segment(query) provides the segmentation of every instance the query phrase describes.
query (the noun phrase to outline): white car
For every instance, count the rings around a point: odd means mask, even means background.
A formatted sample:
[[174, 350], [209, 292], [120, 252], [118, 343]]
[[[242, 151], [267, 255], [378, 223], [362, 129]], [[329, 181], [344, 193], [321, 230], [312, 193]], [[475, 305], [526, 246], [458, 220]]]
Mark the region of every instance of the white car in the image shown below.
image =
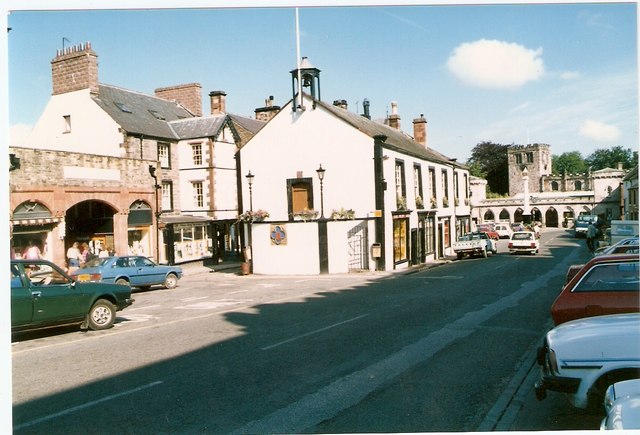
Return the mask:
[[604, 400], [604, 405], [607, 415], [602, 421], [600, 430], [621, 430], [640, 429], [640, 379], [632, 379], [615, 383], [608, 388]]
[[521, 253], [527, 253], [534, 254], [538, 253], [539, 249], [539, 242], [534, 232], [530, 231], [518, 231], [513, 233], [510, 239], [508, 246], [510, 254]]
[[640, 378], [640, 313], [623, 314], [591, 317], [563, 323], [547, 333], [542, 347], [538, 349], [537, 362], [541, 367], [541, 376], [535, 387], [536, 397], [540, 400], [545, 399], [547, 390], [566, 393], [573, 406], [584, 409], [597, 410], [602, 408], [606, 391], [610, 385], [624, 380]]
[[511, 238], [513, 231], [508, 223], [499, 223], [495, 225], [495, 230], [498, 234], [500, 238]]

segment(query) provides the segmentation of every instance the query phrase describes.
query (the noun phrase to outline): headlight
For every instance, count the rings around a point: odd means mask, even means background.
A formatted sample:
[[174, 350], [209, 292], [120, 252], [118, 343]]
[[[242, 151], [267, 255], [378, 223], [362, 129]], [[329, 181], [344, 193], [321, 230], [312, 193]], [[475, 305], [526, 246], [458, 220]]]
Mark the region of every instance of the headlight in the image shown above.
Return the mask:
[[549, 368], [552, 373], [557, 374], [558, 374], [558, 367], [557, 360], [555, 352], [551, 349], [549, 349], [548, 357], [549, 359]]
[[615, 400], [615, 392], [614, 385], [610, 385], [607, 389], [604, 398], [604, 405], [606, 412], [609, 412]]

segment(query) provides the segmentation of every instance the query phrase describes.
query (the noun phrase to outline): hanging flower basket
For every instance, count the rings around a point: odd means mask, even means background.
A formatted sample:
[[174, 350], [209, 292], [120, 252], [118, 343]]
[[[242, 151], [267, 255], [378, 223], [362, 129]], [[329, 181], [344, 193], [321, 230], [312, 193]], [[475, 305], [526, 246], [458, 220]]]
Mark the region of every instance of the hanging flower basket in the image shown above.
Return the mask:
[[294, 220], [299, 220], [305, 222], [311, 220], [316, 219], [319, 214], [319, 212], [315, 210], [301, 210], [303, 211], [299, 211], [292, 213]]
[[331, 219], [334, 220], [351, 220], [355, 219], [355, 211], [352, 209], [346, 209], [342, 208], [339, 210], [333, 210], [331, 214]]
[[264, 210], [260, 209], [255, 211], [247, 211], [238, 216], [238, 221], [243, 222], [249, 223], [256, 222], [261, 222], [269, 217], [269, 213]]

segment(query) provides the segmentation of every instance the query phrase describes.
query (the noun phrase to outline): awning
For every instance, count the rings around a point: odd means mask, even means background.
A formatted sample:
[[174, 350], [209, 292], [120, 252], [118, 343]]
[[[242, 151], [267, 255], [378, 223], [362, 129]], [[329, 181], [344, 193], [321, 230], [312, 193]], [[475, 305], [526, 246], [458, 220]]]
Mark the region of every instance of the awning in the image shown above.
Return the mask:
[[10, 223], [15, 226], [21, 225], [22, 226], [47, 225], [46, 224], [58, 223], [64, 220], [63, 218], [55, 217], [50, 217], [46, 218], [42, 218], [24, 219], [11, 220]]

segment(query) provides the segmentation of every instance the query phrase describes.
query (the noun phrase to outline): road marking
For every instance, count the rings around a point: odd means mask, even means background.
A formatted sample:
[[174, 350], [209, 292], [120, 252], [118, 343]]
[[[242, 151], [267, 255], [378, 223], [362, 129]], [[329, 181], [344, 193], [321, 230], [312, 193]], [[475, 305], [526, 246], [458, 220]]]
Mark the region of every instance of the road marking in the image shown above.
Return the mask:
[[192, 297], [181, 299], [182, 301], [187, 302], [193, 301], [196, 300], [208, 299], [210, 297], [206, 296], [202, 296], [204, 297]]
[[422, 276], [419, 278], [430, 280], [457, 280], [464, 279], [464, 277], [462, 276]]
[[108, 401], [127, 395], [131, 394], [162, 384], [164, 381], [157, 381], [144, 385], [131, 390], [126, 391], [116, 394], [104, 397], [103, 398], [74, 407], [27, 422], [13, 427], [14, 431], [16, 431], [42, 423], [52, 420], [56, 418], [68, 415], [72, 413], [86, 409], [107, 401]]
[[326, 327], [322, 328], [300, 335], [280, 342], [272, 345], [261, 348], [263, 351], [272, 349], [281, 345], [289, 343], [297, 340], [303, 338], [328, 330], [341, 325], [355, 321], [368, 316], [370, 314], [363, 314], [363, 315], [330, 325]]
[[180, 309], [203, 310], [217, 309], [219, 308], [226, 307], [239, 304], [251, 302], [251, 300], [244, 300], [222, 299], [224, 300], [219, 300], [207, 302], [202, 302], [189, 305], [181, 306], [177, 306], [173, 309]]

